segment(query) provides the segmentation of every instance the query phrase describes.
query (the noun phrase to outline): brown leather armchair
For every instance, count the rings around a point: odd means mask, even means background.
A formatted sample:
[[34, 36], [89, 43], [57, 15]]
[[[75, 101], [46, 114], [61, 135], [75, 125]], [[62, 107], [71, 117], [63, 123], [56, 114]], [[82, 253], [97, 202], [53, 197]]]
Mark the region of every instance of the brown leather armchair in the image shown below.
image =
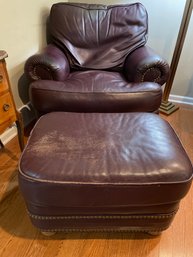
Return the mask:
[[145, 45], [147, 40], [148, 24], [148, 17], [144, 6], [139, 3], [134, 4], [116, 5], [107, 6], [103, 5], [66, 3], [57, 3], [52, 6], [49, 17], [48, 30], [51, 41], [42, 53], [31, 56], [27, 61], [25, 65], [25, 73], [31, 82], [30, 89], [30, 97], [33, 104], [39, 115], [49, 112], [54, 111], [95, 112], [157, 112], [161, 102], [162, 92], [161, 86], [166, 82], [169, 72], [169, 67], [166, 61], [156, 54], [152, 49]]

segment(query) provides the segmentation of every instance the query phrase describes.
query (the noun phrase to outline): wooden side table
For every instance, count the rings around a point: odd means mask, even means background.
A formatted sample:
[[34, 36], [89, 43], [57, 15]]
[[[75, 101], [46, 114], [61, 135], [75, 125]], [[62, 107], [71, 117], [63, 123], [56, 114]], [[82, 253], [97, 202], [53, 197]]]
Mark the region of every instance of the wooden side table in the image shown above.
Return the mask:
[[[23, 150], [24, 146], [24, 133], [23, 124], [22, 120], [21, 115], [17, 110], [14, 101], [11, 89], [8, 75], [6, 67], [6, 63], [5, 58], [8, 56], [6, 52], [0, 50], [0, 133], [2, 133], [15, 122], [17, 127], [20, 149]], [[1, 140], [0, 141], [0, 147], [4, 147], [4, 146]]]

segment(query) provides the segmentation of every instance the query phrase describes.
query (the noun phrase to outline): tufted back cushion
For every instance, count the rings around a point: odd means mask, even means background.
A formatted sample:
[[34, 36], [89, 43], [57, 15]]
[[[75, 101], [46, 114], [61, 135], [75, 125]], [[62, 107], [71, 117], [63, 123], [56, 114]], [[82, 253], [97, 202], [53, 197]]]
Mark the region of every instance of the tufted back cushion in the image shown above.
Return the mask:
[[148, 22], [147, 13], [143, 5], [139, 3], [122, 5], [113, 5], [107, 6], [103, 5], [89, 4], [61, 3], [57, 3], [52, 6], [50, 14], [50, 23], [49, 28], [52, 40], [52, 42], [62, 49], [67, 54], [72, 68], [81, 69], [112, 69], [117, 70], [122, 67], [126, 57], [130, 52], [146, 43], [147, 38]]

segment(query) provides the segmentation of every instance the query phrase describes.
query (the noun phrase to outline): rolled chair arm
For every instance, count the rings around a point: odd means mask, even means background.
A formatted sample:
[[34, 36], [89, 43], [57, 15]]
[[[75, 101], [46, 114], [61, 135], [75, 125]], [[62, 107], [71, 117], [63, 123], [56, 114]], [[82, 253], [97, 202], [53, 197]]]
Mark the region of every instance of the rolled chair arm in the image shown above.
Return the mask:
[[60, 49], [55, 46], [51, 44], [44, 49], [42, 53], [33, 55], [34, 56], [29, 57], [25, 64], [24, 69], [24, 71], [26, 75], [31, 81], [40, 80], [49, 80], [64, 81], [65, 79], [68, 75], [70, 71], [69, 63], [65, 55]]
[[169, 66], [167, 62], [153, 51], [150, 47], [146, 46], [144, 46], [135, 50], [130, 54], [127, 57], [125, 61], [124, 68], [124, 72], [126, 77], [128, 81], [133, 82], [145, 82], [143, 81], [155, 82], [161, 85], [162, 85], [167, 81], [169, 74]]

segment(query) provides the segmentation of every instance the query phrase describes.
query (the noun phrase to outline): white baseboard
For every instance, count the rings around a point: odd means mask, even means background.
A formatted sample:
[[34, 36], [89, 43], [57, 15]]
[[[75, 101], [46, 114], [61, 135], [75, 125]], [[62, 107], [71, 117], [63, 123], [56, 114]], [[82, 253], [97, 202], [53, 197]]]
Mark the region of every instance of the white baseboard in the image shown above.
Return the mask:
[[[9, 128], [6, 129], [5, 132], [0, 135], [0, 139], [4, 145], [6, 144], [12, 139], [16, 136], [17, 136], [17, 130], [16, 125], [14, 122], [13, 125]], [[27, 103], [26, 105], [24, 105], [17, 110], [21, 111], [24, 108], [28, 109], [30, 112], [30, 109]]]
[[15, 125], [11, 126], [13, 127], [8, 128], [5, 132], [0, 135], [0, 138], [2, 142], [4, 145], [6, 144], [17, 135], [17, 129]]
[[193, 106], [193, 98], [191, 97], [184, 96], [174, 95], [170, 95], [169, 100], [170, 101], [172, 102], [181, 104], [186, 105]]

